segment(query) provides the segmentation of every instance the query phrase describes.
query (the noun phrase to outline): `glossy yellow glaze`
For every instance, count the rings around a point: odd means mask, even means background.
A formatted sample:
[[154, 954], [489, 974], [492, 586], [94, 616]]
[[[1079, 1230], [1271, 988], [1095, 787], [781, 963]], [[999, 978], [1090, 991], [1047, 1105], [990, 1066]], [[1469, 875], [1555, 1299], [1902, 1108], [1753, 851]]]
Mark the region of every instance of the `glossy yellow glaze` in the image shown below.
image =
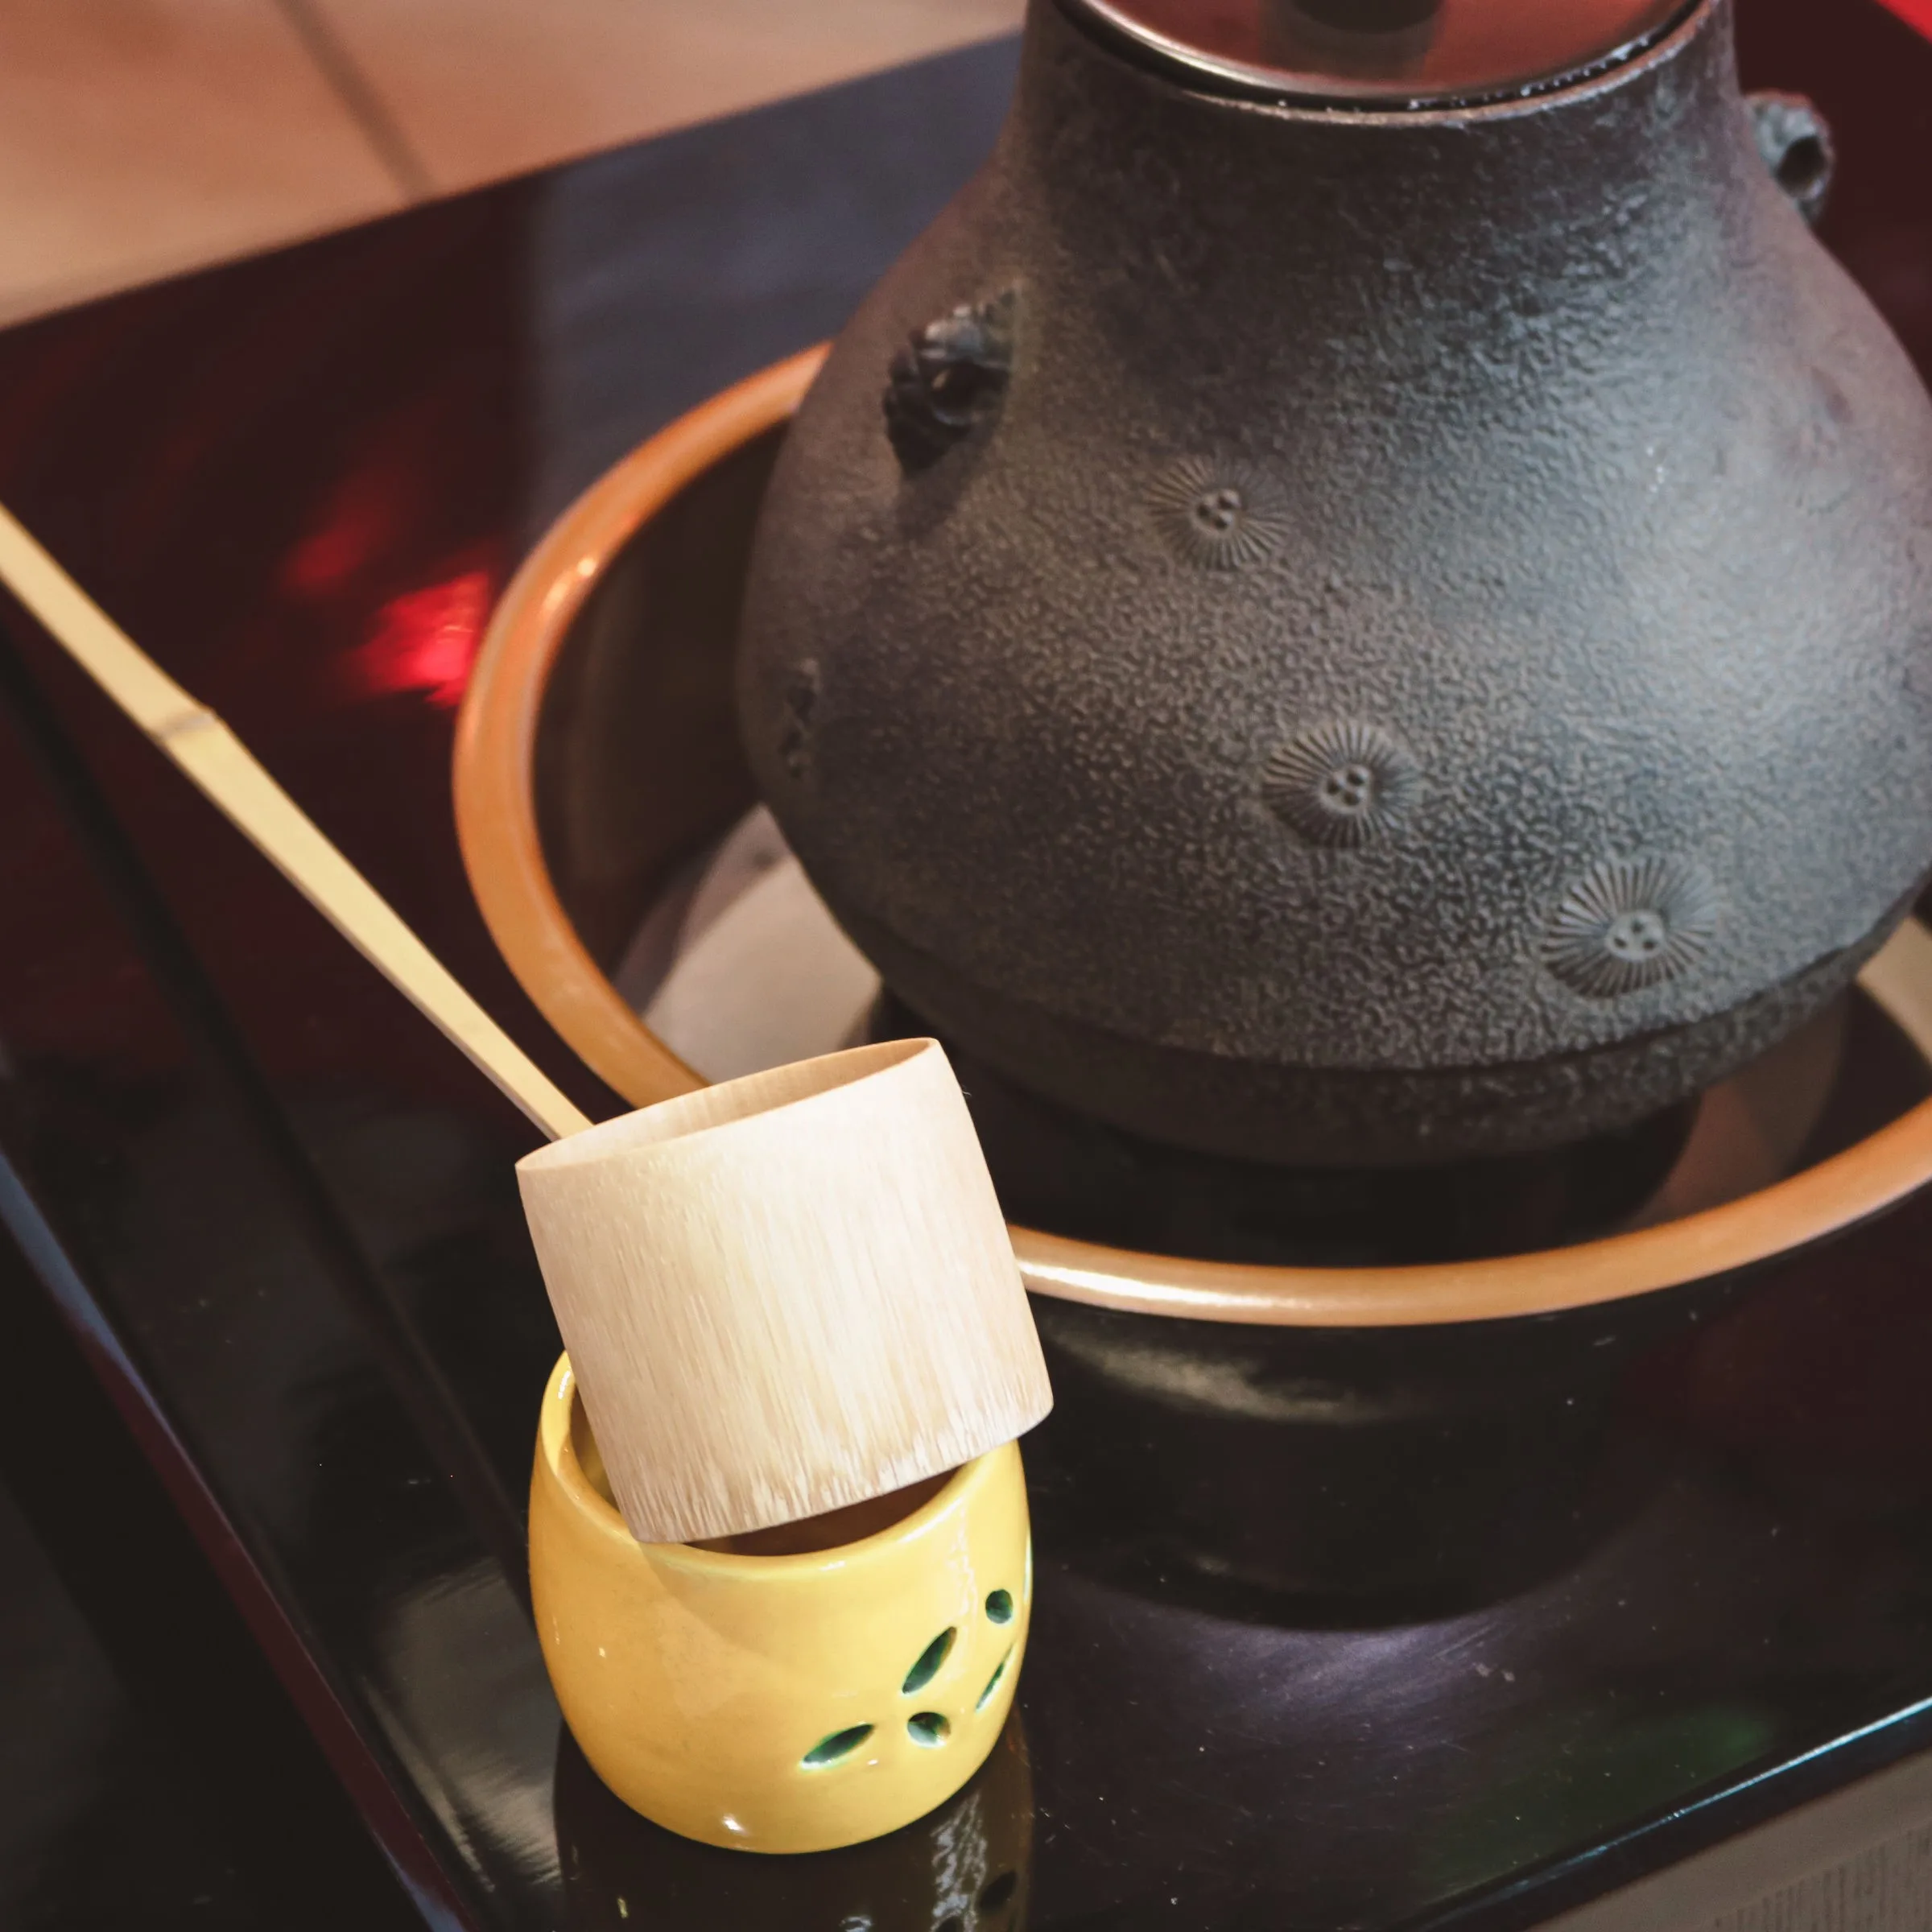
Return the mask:
[[1022, 1659], [1032, 1596], [1031, 1547], [1020, 1451], [1010, 1443], [965, 1466], [909, 1515], [862, 1540], [801, 1555], [749, 1555], [635, 1541], [604, 1492], [566, 1356], [559, 1363], [544, 1397], [532, 1488], [530, 1530], [533, 1605], [548, 1669], [566, 1719], [586, 1757], [615, 1794], [650, 1819], [693, 1839], [760, 1852], [828, 1850], [883, 1835], [922, 1816], [957, 1790], [987, 1757], [1005, 1721]]

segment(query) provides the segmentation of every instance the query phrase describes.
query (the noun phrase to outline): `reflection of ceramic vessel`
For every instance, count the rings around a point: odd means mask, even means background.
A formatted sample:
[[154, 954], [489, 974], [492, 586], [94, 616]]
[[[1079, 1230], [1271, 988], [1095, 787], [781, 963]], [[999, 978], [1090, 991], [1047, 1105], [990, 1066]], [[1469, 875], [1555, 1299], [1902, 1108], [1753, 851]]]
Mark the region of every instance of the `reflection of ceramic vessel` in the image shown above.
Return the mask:
[[746, 747], [765, 796], [834, 913], [915, 1013], [1018, 1085], [1133, 1133], [1215, 1154], [1314, 1166], [1397, 1165], [1576, 1141], [1706, 1088], [1780, 1038], [1841, 989], [1898, 919], [1932, 859], [1932, 410], [1904, 353], [1773, 179], [1736, 85], [1727, 0], [1599, 8], [1616, 32], [1526, 99], [1468, 82], [1455, 102], [1307, 99], [1307, 76], [1237, 85], [1130, 30], [1153, 0], [1034, 0], [1014, 110], [989, 167], [898, 265], [841, 338], [784, 444], [766, 502], [745, 607], [740, 691]]
[[923, 1819], [882, 1839], [801, 1860], [735, 1858], [660, 1831], [624, 1808], [594, 1775], [567, 1736], [559, 1740], [554, 1813], [572, 1932], [636, 1932], [640, 1924], [671, 1932], [816, 1932], [865, 1926], [871, 1932], [1025, 1932], [1031, 1882], [1034, 1802], [1031, 1770], [1018, 1715], [1009, 1720], [984, 1766], [964, 1789]]
[[851, 1845], [898, 1829], [944, 1801], [978, 1769], [1001, 1734], [1022, 1664], [1032, 1601], [1031, 1551], [1021, 1455], [1011, 1443], [964, 1467], [908, 1516], [840, 1547], [778, 1556], [636, 1542], [594, 1480], [600, 1469], [565, 1357], [553, 1375], [543, 1408], [530, 1504], [530, 1570], [535, 1620], [558, 1701], [583, 1752], [611, 1790], [638, 1812], [687, 1838], [749, 1851], [794, 1853]]

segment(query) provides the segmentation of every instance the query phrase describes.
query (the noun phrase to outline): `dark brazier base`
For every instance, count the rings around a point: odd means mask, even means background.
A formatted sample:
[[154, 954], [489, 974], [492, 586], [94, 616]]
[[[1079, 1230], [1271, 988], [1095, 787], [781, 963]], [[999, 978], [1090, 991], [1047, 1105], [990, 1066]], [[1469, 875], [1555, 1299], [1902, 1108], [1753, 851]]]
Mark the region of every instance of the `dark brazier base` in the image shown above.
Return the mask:
[[[1009, 1220], [1050, 1232], [1124, 1248], [1213, 1260], [1295, 1266], [1418, 1265], [1554, 1249], [1632, 1224], [1674, 1183], [1678, 1212], [1773, 1182], [1848, 1148], [1932, 1093], [1932, 1076], [1913, 1046], [1873, 1003], [1856, 993], [1830, 1009], [1729, 1085], [1732, 1104], [1750, 1125], [1752, 1151], [1724, 1161], [1725, 1188], [1697, 1198], [1711, 1150], [1693, 1137], [1704, 1101], [1683, 1103], [1625, 1129], [1525, 1154], [1400, 1170], [1313, 1168], [1218, 1158], [1146, 1140], [1048, 1102], [1007, 1081], [952, 1040], [947, 1042]], [[873, 1038], [918, 1037], [933, 1030], [890, 994], [874, 1009]]]

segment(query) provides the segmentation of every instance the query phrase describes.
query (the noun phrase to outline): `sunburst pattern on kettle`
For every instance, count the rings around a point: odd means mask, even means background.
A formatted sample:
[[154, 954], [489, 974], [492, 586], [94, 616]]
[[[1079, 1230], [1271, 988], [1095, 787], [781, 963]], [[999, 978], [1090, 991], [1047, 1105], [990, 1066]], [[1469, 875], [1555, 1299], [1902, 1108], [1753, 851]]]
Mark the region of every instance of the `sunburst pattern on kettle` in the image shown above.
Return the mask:
[[1415, 762], [1390, 733], [1372, 723], [1344, 720], [1318, 724], [1297, 733], [1274, 753], [1263, 769], [1262, 798], [1274, 812], [1311, 844], [1331, 848], [1359, 848], [1386, 836], [1397, 824], [1420, 790], [1421, 775]]
[[1267, 478], [1251, 464], [1236, 460], [1190, 457], [1171, 465], [1150, 489], [1149, 499], [1156, 522], [1168, 545], [1180, 559], [1208, 570], [1239, 570], [1264, 560], [1279, 546], [1286, 526], [1274, 503]]
[[1678, 857], [1648, 857], [1606, 860], [1571, 887], [1550, 919], [1541, 945], [1543, 961], [1553, 972], [1581, 993], [1601, 998], [1618, 996], [1678, 976], [1694, 966], [1707, 952], [1720, 920], [1721, 906], [1715, 887], [1702, 867]]

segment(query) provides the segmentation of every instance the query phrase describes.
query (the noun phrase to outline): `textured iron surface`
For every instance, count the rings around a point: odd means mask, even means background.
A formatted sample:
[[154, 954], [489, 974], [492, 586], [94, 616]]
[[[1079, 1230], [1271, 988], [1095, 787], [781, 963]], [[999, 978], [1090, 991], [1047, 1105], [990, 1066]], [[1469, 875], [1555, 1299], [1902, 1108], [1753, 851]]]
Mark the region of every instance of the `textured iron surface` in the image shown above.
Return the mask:
[[[740, 696], [749, 755], [780, 820], [833, 909], [910, 1004], [1022, 1084], [1141, 1133], [1203, 1150], [1312, 1163], [1398, 1162], [1551, 1143], [1629, 1121], [1720, 1077], [1817, 1009], [1883, 936], [1932, 860], [1932, 408], [1900, 348], [1770, 176], [1737, 85], [1725, 0], [1712, 0], [1650, 53], [1586, 85], [1504, 108], [1333, 114], [1199, 97], [1124, 62], [1036, 3], [1014, 109], [993, 159], [854, 319], [787, 440], [766, 508], [745, 617]], [[888, 439], [880, 402], [895, 354], [936, 320], [1009, 303], [1011, 367], [996, 398], [937, 459], [908, 469]]]

